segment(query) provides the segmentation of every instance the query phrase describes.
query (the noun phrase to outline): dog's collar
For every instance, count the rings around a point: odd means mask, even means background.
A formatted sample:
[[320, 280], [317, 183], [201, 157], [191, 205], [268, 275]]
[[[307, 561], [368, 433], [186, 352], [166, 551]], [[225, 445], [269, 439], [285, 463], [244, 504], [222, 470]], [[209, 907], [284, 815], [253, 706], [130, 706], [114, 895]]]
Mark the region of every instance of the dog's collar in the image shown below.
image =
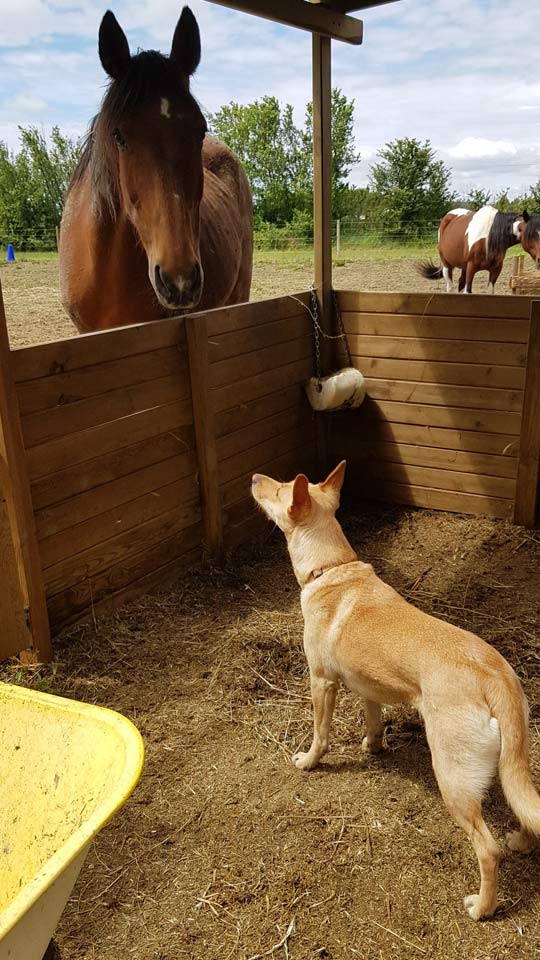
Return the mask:
[[349, 560], [323, 567], [312, 570], [309, 574], [303, 585], [306, 586], [311, 583], [323, 576], [327, 572], [336, 568], [347, 564], [356, 561]]

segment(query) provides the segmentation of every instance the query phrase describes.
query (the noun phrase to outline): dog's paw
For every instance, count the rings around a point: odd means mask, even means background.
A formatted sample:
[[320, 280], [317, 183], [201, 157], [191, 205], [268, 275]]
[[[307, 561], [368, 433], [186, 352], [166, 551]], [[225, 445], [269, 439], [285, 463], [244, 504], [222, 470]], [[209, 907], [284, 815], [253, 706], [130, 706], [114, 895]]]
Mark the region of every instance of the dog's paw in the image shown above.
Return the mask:
[[527, 832], [522, 830], [517, 831], [513, 831], [506, 834], [506, 843], [510, 850], [514, 852], [518, 852], [523, 854], [527, 854], [533, 851], [537, 846], [537, 842], [535, 837]]
[[372, 754], [376, 754], [383, 751], [383, 746], [382, 739], [380, 739], [369, 741], [367, 736], [362, 739], [361, 748], [364, 753]]
[[464, 898], [464, 906], [469, 916], [476, 921], [493, 915], [495, 911], [495, 906], [484, 909], [481, 909], [480, 900], [480, 896], [476, 894], [474, 895], [470, 895]]
[[292, 762], [298, 769], [305, 770], [311, 770], [316, 766], [318, 761], [308, 753], [299, 752], [292, 756]]

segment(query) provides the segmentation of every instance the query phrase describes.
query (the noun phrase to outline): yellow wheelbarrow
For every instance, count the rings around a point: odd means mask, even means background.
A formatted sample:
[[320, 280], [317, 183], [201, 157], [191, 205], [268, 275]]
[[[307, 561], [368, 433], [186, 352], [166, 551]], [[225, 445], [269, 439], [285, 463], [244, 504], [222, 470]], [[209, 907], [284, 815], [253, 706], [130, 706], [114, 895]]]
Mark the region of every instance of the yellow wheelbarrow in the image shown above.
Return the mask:
[[93, 837], [125, 802], [139, 780], [143, 759], [143, 743], [138, 731], [126, 718], [112, 711], [10, 685], [0, 684], [0, 960], [42, 960], [79, 873]]

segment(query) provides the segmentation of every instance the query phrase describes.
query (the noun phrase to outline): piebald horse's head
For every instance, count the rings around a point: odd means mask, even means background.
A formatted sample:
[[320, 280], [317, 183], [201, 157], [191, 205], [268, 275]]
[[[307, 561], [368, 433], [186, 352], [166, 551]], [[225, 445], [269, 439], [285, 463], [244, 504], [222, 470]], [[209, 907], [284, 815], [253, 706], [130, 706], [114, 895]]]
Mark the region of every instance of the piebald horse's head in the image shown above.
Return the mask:
[[92, 131], [92, 171], [94, 191], [114, 216], [127, 216], [146, 252], [150, 281], [161, 304], [170, 310], [194, 308], [201, 298], [203, 279], [199, 247], [199, 211], [203, 190], [202, 146], [206, 130], [205, 119], [189, 88], [189, 79], [199, 64], [201, 51], [198, 25], [190, 9], [184, 7], [174, 33], [170, 55], [166, 57], [152, 50], [131, 56], [127, 39], [113, 13], [108, 11], [103, 18], [99, 32], [99, 57], [111, 81]]
[[536, 265], [537, 269], [540, 269], [540, 214], [530, 214], [525, 210], [516, 225], [517, 236], [525, 252], [529, 253]]

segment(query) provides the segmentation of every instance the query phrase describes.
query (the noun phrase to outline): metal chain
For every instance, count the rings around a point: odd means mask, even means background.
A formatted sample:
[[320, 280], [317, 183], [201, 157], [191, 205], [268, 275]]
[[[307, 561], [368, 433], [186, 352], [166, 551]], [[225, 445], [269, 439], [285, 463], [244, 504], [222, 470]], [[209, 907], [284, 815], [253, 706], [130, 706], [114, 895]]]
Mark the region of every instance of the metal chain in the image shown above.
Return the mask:
[[318, 392], [322, 392], [322, 368], [321, 363], [320, 340], [321, 335], [325, 340], [343, 340], [345, 345], [349, 366], [352, 366], [352, 361], [346, 333], [344, 327], [338, 300], [334, 289], [331, 290], [333, 307], [339, 333], [335, 335], [327, 334], [319, 324], [319, 307], [315, 284], [312, 282], [310, 286], [310, 314], [312, 318], [314, 327], [315, 361], [315, 373], [317, 380], [317, 386]]

